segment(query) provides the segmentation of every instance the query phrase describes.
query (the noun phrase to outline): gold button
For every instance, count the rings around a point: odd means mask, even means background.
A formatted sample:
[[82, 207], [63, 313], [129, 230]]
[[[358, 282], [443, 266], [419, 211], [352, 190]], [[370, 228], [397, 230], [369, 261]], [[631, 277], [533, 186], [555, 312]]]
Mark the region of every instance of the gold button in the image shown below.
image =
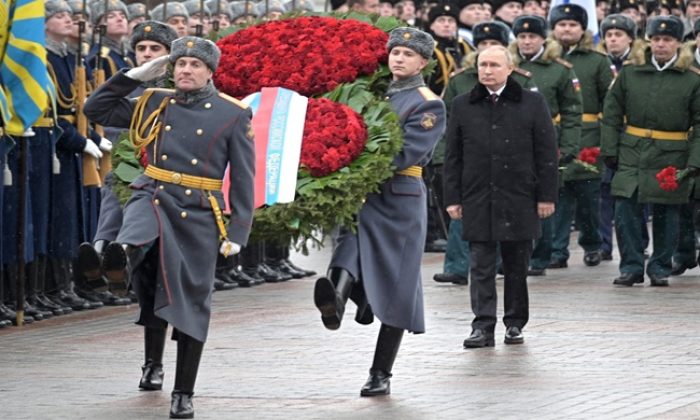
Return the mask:
[[176, 101], [173, 97], [171, 100], [170, 98], [170, 103], [173, 104], [177, 103], [176, 102]]
[[180, 184], [182, 180], [182, 175], [179, 173], [175, 172], [171, 174], [171, 182], [175, 184]]
[[159, 185], [159, 189], [162, 190], [164, 190], [164, 186], [163, 185]]
[[191, 162], [192, 165], [196, 165], [198, 162], [198, 160], [196, 159], [192, 159]]
[[168, 156], [165, 154], [164, 153], [161, 157], [161, 161], [162, 160], [164, 161], [168, 159]]
[[180, 213], [181, 218], [183, 218], [183, 219], [187, 217], [187, 212], [184, 211]]
[[155, 205], [159, 205], [160, 203], [159, 199], [155, 199], [154, 202]]
[[197, 129], [196, 132], [196, 134], [201, 136], [203, 134], [203, 130], [201, 129]]
[[211, 108], [212, 104], [211, 106], [211, 103], [205, 103], [204, 107], [207, 109]]
[[185, 191], [185, 195], [190, 196], [192, 193], [193, 192], [189, 189], [186, 189]]
[[166, 131], [169, 131], [173, 128], [169, 125], [166, 125], [165, 128]]

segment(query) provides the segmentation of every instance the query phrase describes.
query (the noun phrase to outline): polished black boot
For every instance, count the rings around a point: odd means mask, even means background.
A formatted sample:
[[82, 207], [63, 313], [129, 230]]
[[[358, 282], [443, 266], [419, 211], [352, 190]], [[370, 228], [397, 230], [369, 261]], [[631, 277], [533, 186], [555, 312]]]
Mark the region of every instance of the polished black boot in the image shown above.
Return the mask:
[[76, 311], [80, 310], [93, 309], [93, 304], [77, 296], [73, 291], [71, 285], [71, 280], [72, 276], [70, 271], [70, 261], [58, 258], [49, 258], [50, 276], [55, 286], [54, 290], [49, 294], [49, 298], [59, 305], [67, 306]]
[[304, 277], [308, 277], [316, 275], [316, 271], [310, 270], [305, 269], [297, 266], [291, 262], [290, 257], [290, 247], [286, 247], [282, 249], [284, 263], [292, 269], [303, 273]]
[[361, 396], [369, 396], [390, 395], [390, 381], [392, 368], [398, 352], [404, 331], [403, 329], [381, 324], [375, 351], [374, 360], [372, 367], [369, 371], [370, 375], [367, 381], [361, 389]]
[[72, 312], [71, 308], [59, 305], [54, 302], [45, 295], [50, 290], [47, 271], [47, 255], [40, 255], [37, 256], [33, 270], [28, 270], [28, 277], [35, 277], [36, 291], [35, 298], [36, 304], [46, 310], [52, 311], [56, 315], [64, 315]]
[[314, 290], [314, 300], [316, 307], [320, 310], [322, 317], [322, 322], [327, 329], [334, 330], [339, 329], [345, 309], [345, 305], [350, 295], [355, 280], [349, 272], [339, 267], [330, 267], [326, 277], [322, 277], [317, 280]]
[[182, 333], [178, 331], [178, 343], [176, 369], [175, 384], [172, 393], [170, 414], [170, 418], [194, 418], [194, 410], [192, 400], [194, 392], [193, 392], [204, 343]]
[[55, 304], [45, 304], [40, 296], [40, 292], [43, 292], [43, 279], [44, 275], [40, 273], [40, 268], [39, 257], [37, 256], [34, 261], [31, 262], [26, 265], [26, 298], [28, 303], [40, 311], [51, 314], [50, 316], [44, 316], [44, 318], [49, 318], [54, 315], [62, 315], [63, 311]]
[[[5, 284], [7, 280], [4, 275], [4, 271], [0, 264], [0, 320], [3, 324], [7, 324], [8, 320], [10, 324], [17, 325], [17, 319], [16, 312], [9, 307], [4, 304], [6, 303], [5, 296], [4, 290], [9, 290], [9, 285]], [[25, 324], [29, 324], [34, 322], [34, 318], [25, 314], [24, 321]]]
[[84, 242], [79, 246], [77, 259], [74, 265], [76, 273], [84, 277], [87, 288], [94, 291], [107, 291], [107, 283], [102, 275], [101, 268], [102, 263], [101, 259], [101, 255], [107, 245], [105, 240], [96, 241], [94, 245], [88, 242]]
[[295, 269], [288, 264], [285, 258], [285, 254], [284, 252], [285, 246], [270, 243], [266, 245], [265, 252], [265, 261], [266, 265], [274, 270], [292, 277], [294, 279], [299, 279], [305, 277], [306, 273]]
[[[23, 306], [24, 314], [32, 317], [37, 321], [53, 317], [53, 313], [49, 311], [43, 311], [29, 303], [27, 299], [30, 296], [34, 293], [34, 285], [30, 283], [30, 279], [25, 276], [25, 289]], [[8, 279], [9, 303], [9, 307], [17, 312], [18, 285], [17, 283], [19, 272], [19, 265], [6, 265], [6, 275]]]
[[144, 333], [145, 363], [142, 367], [142, 376], [139, 384], [139, 388], [146, 391], [162, 389], [164, 375], [162, 361], [167, 329], [153, 328], [144, 327]]

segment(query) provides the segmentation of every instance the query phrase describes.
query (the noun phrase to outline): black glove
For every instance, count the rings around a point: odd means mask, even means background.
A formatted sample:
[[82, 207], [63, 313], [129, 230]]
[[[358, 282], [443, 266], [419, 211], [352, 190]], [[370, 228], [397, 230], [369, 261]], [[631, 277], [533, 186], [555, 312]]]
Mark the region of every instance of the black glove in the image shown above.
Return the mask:
[[697, 177], [699, 174], [700, 176], [700, 168], [692, 167], [688, 167], [688, 176], [691, 177]]
[[571, 154], [567, 154], [560, 157], [559, 164], [561, 166], [565, 166], [570, 163], [575, 159], [575, 156]]
[[605, 166], [612, 170], [617, 170], [618, 166], [618, 161], [617, 157], [611, 156], [608, 156], [604, 157], [604, 162]]

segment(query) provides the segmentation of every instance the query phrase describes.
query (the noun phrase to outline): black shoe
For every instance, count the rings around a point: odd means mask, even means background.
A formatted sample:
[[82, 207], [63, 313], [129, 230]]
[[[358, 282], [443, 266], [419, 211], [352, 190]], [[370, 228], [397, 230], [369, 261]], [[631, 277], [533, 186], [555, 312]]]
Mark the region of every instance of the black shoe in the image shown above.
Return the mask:
[[595, 266], [599, 265], [602, 259], [600, 251], [596, 250], [596, 251], [585, 252], [583, 259], [584, 264], [587, 266]]
[[525, 341], [521, 329], [518, 327], [512, 326], [507, 328], [505, 336], [504, 343], [509, 345], [512, 344], [521, 344]]
[[83, 275], [87, 281], [101, 279], [101, 263], [100, 256], [91, 243], [85, 242], [80, 245], [78, 249], [78, 254], [77, 263], [75, 268], [77, 272]]
[[366, 397], [386, 395], [390, 395], [390, 379], [392, 375], [380, 369], [370, 369], [370, 375], [368, 379], [361, 389], [360, 396]]
[[57, 304], [62, 306], [66, 306], [70, 308], [75, 311], [91, 309], [92, 307], [90, 303], [74, 294], [69, 294], [62, 290], [60, 290], [47, 295], [47, 297]]
[[115, 289], [124, 290], [128, 290], [128, 259], [125, 251], [121, 244], [112, 241], [105, 249], [102, 260], [102, 269], [110, 284], [110, 291], [113, 285]]
[[650, 285], [656, 287], [669, 287], [668, 276], [660, 274], [647, 274], [650, 279]]
[[171, 395], [171, 401], [170, 418], [181, 419], [187, 419], [194, 418], [194, 410], [192, 401], [193, 393], [182, 392], [178, 391], [173, 391]]
[[307, 277], [313, 276], [317, 274], [316, 271], [304, 269], [299, 267], [292, 263], [290, 259], [288, 257], [285, 261], [287, 265], [296, 270], [304, 273], [306, 278]]
[[320, 310], [322, 317], [322, 321], [325, 327], [330, 330], [334, 330], [339, 329], [344, 312], [345, 304], [337, 295], [335, 286], [329, 278], [325, 277], [321, 277], [316, 281], [314, 291], [314, 302], [316, 307]]
[[455, 273], [438, 273], [433, 276], [434, 281], [441, 283], [451, 283], [455, 284], [464, 285], [468, 284], [468, 278]]
[[537, 268], [529, 268], [527, 274], [527, 276], [545, 276], [546, 274], [546, 269], [542, 268], [541, 269]]
[[139, 384], [139, 388], [147, 391], [156, 390], [162, 390], [164, 375], [162, 363], [152, 362], [154, 361], [150, 361], [142, 367], [142, 377]]
[[96, 297], [106, 306], [124, 306], [128, 305], [132, 303], [131, 299], [127, 297], [121, 297], [114, 294], [108, 291], [101, 292], [94, 292]]
[[269, 265], [266, 263], [260, 263], [259, 265], [259, 269], [266, 271], [268, 271], [279, 277], [282, 281], [287, 281], [293, 279], [292, 275], [289, 274]]
[[287, 264], [286, 260], [280, 259], [282, 260], [269, 260], [266, 262], [267, 266], [274, 270], [290, 276], [294, 279], [300, 279], [306, 277], [306, 273], [295, 269], [288, 264]]
[[[16, 312], [7, 306], [0, 302], [0, 319], [8, 320], [14, 325], [18, 325], [17, 316]], [[34, 318], [26, 314], [24, 316], [24, 324], [32, 324], [35, 320]]]
[[4, 320], [0, 320], [0, 328], [3, 328], [8, 327], [13, 325], [12, 322], [13, 321], [2, 319]]
[[550, 263], [547, 268], [556, 269], [565, 268], [569, 267], [566, 260], [551, 260]]
[[230, 283], [227, 283], [219, 279], [215, 278], [214, 283], [214, 287], [216, 291], [230, 290], [235, 288], [239, 286], [235, 285]]
[[233, 286], [232, 288], [236, 288], [240, 286], [239, 285], [237, 281], [236, 281], [229, 275], [228, 270], [224, 269], [217, 269], [215, 272], [215, 278]]
[[604, 261], [612, 261], [613, 259], [612, 253], [607, 251], [601, 251], [601, 260]]
[[465, 349], [472, 348], [491, 347], [495, 347], [495, 342], [493, 333], [486, 333], [480, 329], [475, 329], [468, 338], [464, 340], [463, 345]]
[[631, 287], [636, 283], [644, 283], [644, 278], [643, 274], [637, 273], [621, 273], [621, 275], [613, 281], [613, 285], [618, 285]]
[[228, 271], [228, 276], [233, 280], [237, 282], [240, 287], [250, 287], [257, 284], [256, 280], [244, 273], [240, 270], [235, 267]]
[[681, 275], [687, 270], [697, 267], [697, 264], [694, 260], [693, 263], [681, 263], [674, 261], [672, 264], [672, 268], [670, 274], [672, 276], [679, 276]]

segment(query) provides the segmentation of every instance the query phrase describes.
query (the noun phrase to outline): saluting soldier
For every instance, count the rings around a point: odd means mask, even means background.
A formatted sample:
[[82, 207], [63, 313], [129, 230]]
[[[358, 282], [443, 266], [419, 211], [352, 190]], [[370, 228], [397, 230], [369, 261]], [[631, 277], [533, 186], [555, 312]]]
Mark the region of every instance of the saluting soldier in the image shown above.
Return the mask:
[[[161, 340], [169, 323], [173, 326], [178, 344], [176, 373], [170, 413], [171, 418], [190, 418], [194, 416], [192, 397], [201, 354], [208, 332], [217, 250], [226, 256], [238, 252], [247, 241], [252, 224], [253, 206], [254, 149], [250, 109], [239, 101], [217, 91], [212, 82], [212, 76], [218, 65], [221, 52], [215, 44], [202, 38], [187, 36], [173, 41], [169, 57], [161, 57], [135, 69], [115, 75], [89, 98], [85, 108], [86, 115], [98, 123], [128, 128], [132, 122], [131, 139], [137, 150], [145, 147], [149, 166], [131, 185], [133, 193], [124, 210], [124, 222], [116, 241], [108, 244], [103, 261], [121, 261], [121, 268], [115, 264], [107, 274], [111, 281], [118, 281], [129, 274], [141, 308], [137, 323], [144, 326], [147, 342], [151, 336]], [[126, 99], [127, 95], [142, 84], [162, 75], [169, 60], [174, 66], [175, 89], [147, 89], [138, 99]], [[221, 189], [226, 167], [231, 165], [229, 199], [232, 206], [229, 227], [225, 227], [222, 217], [224, 203]], [[158, 360], [144, 368], [140, 386], [157, 387], [163, 376]]]
[[[700, 78], [698, 70], [692, 67], [693, 55], [690, 48], [681, 48], [683, 36], [683, 24], [679, 18], [663, 16], [651, 19], [646, 30], [651, 44], [643, 55], [632, 57], [629, 63], [623, 67], [606, 99], [603, 120], [603, 137], [602, 152], [606, 165], [616, 170], [612, 183], [612, 194], [616, 197], [615, 224], [619, 236], [620, 276], [613, 281], [615, 285], [629, 286], [644, 282], [645, 270], [652, 286], [668, 286], [668, 279], [672, 266], [672, 254], [678, 237], [679, 205], [688, 202], [691, 183], [683, 180], [676, 191], [663, 191], [654, 176], [662, 169], [670, 165], [680, 169], [688, 168], [696, 176], [700, 167]], [[640, 226], [644, 206], [647, 202], [652, 204], [653, 234], [653, 253], [645, 269]]]
[[[511, 45], [511, 52], [514, 58], [514, 64], [530, 72], [538, 91], [546, 98], [558, 138], [559, 158], [560, 165], [564, 165], [572, 161], [578, 153], [581, 130], [582, 99], [576, 85], [576, 78], [572, 64], [561, 58], [561, 46], [555, 41], [546, 39], [547, 24], [544, 18], [532, 15], [518, 17], [513, 24], [513, 31], [517, 41]], [[547, 217], [541, 221], [542, 236], [536, 241], [531, 258], [528, 275], [544, 275], [551, 258], [554, 229], [554, 217]]]
[[361, 396], [389, 395], [391, 373], [404, 331], [422, 334], [425, 330], [420, 267], [426, 232], [426, 189], [421, 176], [423, 166], [428, 163], [434, 146], [445, 130], [445, 108], [443, 103], [425, 84], [421, 73], [433, 53], [434, 41], [430, 35], [417, 29], [401, 27], [391, 31], [387, 47], [389, 53], [388, 64], [393, 76], [386, 95], [399, 117], [404, 139], [403, 149], [392, 160], [398, 172], [379, 187], [379, 192], [370, 194], [357, 216], [357, 233], [342, 229], [326, 276], [318, 279], [315, 285], [314, 300], [326, 328], [335, 330], [340, 326], [349, 296], [359, 305], [355, 321], [364, 324], [372, 323], [374, 314], [382, 322], [369, 378], [361, 390]]
[[[591, 32], [586, 30], [589, 18], [585, 9], [577, 4], [563, 4], [553, 8], [549, 18], [554, 38], [563, 47], [563, 58], [572, 64], [576, 77], [575, 82], [582, 96], [583, 107], [581, 137], [579, 145], [580, 149], [600, 146], [600, 133], [599, 114], [602, 110], [604, 98], [614, 76], [614, 68], [606, 55], [595, 50]], [[571, 232], [572, 216], [576, 213], [576, 224], [579, 229], [578, 243], [584, 250], [584, 263], [588, 266], [597, 266], [601, 260], [600, 247], [602, 242], [598, 231], [599, 223], [599, 204], [602, 163], [598, 164], [598, 173], [586, 169], [574, 161], [567, 165], [562, 174], [563, 184], [554, 218], [555, 222], [552, 259], [548, 268], [566, 268], [569, 255], [569, 244]]]

